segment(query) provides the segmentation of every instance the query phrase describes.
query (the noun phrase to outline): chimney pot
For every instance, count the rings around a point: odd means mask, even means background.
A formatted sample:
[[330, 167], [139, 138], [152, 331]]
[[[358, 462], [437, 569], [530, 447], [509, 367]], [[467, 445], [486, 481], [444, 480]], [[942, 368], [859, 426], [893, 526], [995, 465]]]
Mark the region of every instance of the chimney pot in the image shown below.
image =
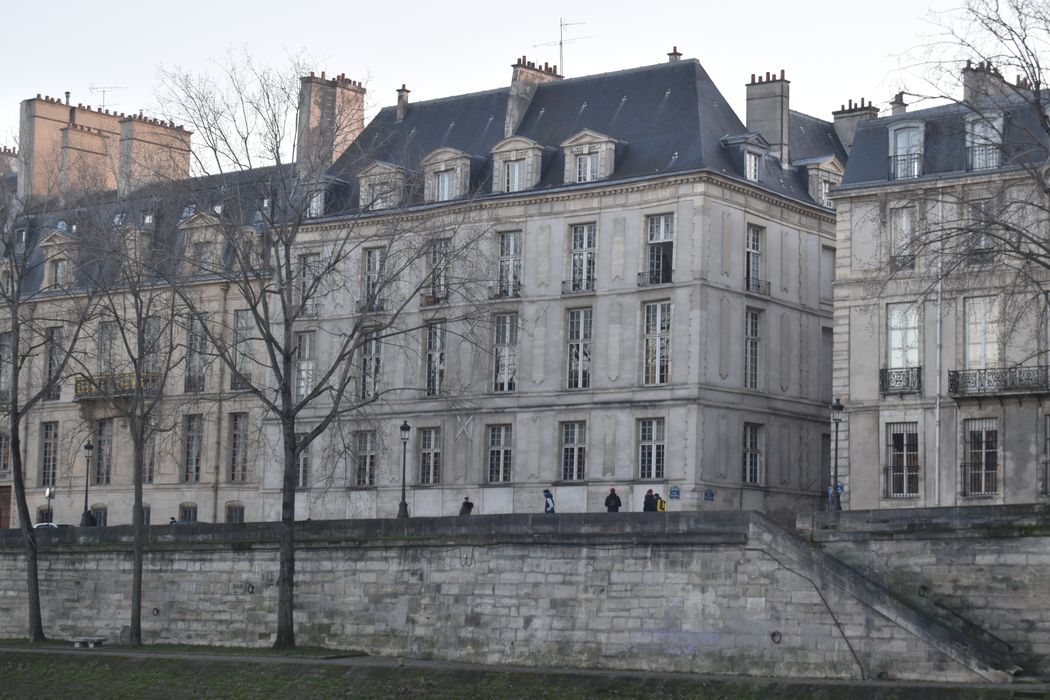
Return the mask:
[[783, 69], [781, 69], [780, 74], [780, 80], [784, 80], [785, 78], [785, 70]]

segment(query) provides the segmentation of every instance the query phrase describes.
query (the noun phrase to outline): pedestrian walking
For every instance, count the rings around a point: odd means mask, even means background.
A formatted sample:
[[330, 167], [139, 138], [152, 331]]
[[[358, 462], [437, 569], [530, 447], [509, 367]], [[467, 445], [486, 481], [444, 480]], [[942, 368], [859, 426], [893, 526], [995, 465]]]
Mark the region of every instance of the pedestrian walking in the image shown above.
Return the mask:
[[622, 504], [620, 497], [616, 493], [615, 487], [611, 487], [608, 495], [605, 500], [605, 507], [607, 508], [607, 512], [618, 512]]
[[658, 492], [654, 496], [656, 503], [656, 512], [662, 512], [666, 511], [666, 502]]
[[643, 512], [656, 512], [657, 508], [657, 503], [652, 489], [648, 489], [643, 501]]
[[462, 516], [470, 515], [473, 509], [474, 505], [470, 500], [469, 497], [465, 497], [460, 509], [459, 515]]
[[544, 489], [543, 493], [545, 498], [544, 505], [544, 513], [555, 513], [555, 506], [553, 494], [551, 493], [549, 489]]

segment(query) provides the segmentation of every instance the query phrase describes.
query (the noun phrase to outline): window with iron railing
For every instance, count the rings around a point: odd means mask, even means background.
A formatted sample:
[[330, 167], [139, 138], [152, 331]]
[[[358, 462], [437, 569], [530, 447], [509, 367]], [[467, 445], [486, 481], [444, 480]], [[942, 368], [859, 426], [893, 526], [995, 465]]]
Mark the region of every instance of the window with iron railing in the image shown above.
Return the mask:
[[886, 496], [890, 498], [906, 498], [918, 496], [920, 467], [919, 462], [917, 422], [901, 422], [886, 424]]
[[997, 419], [993, 418], [981, 418], [963, 420], [963, 453], [965, 461], [961, 464], [963, 496], [992, 496], [998, 494], [999, 439], [998, 441]]

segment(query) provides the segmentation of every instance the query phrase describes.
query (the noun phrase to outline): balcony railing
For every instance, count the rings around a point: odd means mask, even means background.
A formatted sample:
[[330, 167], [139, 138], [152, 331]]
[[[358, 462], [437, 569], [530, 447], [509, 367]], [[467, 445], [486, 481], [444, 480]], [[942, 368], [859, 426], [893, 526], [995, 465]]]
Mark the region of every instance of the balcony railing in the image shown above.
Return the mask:
[[919, 177], [922, 173], [921, 163], [921, 154], [916, 153], [911, 154], [895, 155], [889, 157], [890, 171], [890, 179], [898, 180], [901, 179], [911, 179]]
[[769, 296], [771, 291], [771, 286], [770, 282], [751, 277], [746, 277], [746, 291], [750, 293]]
[[490, 299], [501, 299], [518, 298], [520, 295], [520, 287], [516, 284], [500, 284], [497, 288], [493, 289], [490, 295]]
[[949, 371], [949, 395], [960, 396], [994, 395], [1008, 393], [1021, 394], [1026, 393], [1033, 394], [1050, 393], [1050, 366], [1017, 366], [1010, 367]]
[[422, 295], [420, 300], [421, 306], [432, 306], [445, 303], [447, 302], [448, 298], [447, 292], [431, 291], [433, 292], [427, 293]]
[[1000, 146], [993, 144], [982, 144], [984, 145], [971, 146], [967, 148], [967, 170], [974, 171], [996, 169], [1001, 166], [1001, 155]]
[[562, 295], [575, 294], [579, 294], [594, 293], [594, 284], [595, 280], [594, 277], [578, 277], [562, 281]]
[[997, 481], [998, 472], [996, 464], [983, 462], [969, 463], [965, 462], [960, 465], [962, 476], [963, 497], [990, 497], [998, 495]]
[[385, 311], [385, 300], [381, 298], [375, 298], [370, 300], [366, 299], [357, 301], [355, 306], [357, 313], [379, 313]]
[[649, 271], [638, 273], [638, 286], [643, 287], [654, 286], [672, 283], [672, 276], [670, 271], [656, 271], [653, 270]]
[[908, 368], [888, 368], [880, 369], [879, 378], [880, 394], [903, 394], [922, 393], [922, 367], [910, 367]]
[[[134, 395], [137, 390], [135, 373], [124, 373], [87, 377], [83, 376], [75, 378], [74, 399], [105, 398], [120, 398]], [[160, 373], [142, 373], [141, 390], [143, 394], [157, 394], [161, 389], [161, 383], [162, 377]]]

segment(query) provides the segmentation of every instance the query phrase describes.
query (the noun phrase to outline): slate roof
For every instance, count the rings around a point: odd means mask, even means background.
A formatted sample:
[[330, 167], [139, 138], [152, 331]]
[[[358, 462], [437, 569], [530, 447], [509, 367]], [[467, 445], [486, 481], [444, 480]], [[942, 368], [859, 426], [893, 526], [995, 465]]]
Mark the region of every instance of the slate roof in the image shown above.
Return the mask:
[[[595, 75], [540, 83], [514, 135], [530, 138], [545, 147], [544, 170], [537, 189], [602, 186], [610, 182], [681, 172], [708, 170], [744, 181], [743, 159], [721, 143], [722, 137], [746, 133], [746, 128], [697, 60], [684, 60]], [[356, 175], [373, 162], [382, 160], [416, 172], [425, 155], [441, 147], [455, 147], [484, 161], [476, 175], [483, 194], [491, 188], [491, 148], [504, 137], [504, 124], [510, 87], [409, 104], [403, 122], [396, 122], [396, 107], [384, 107], [329, 172], [344, 183], [337, 208], [352, 209], [356, 201]], [[590, 184], [563, 183], [564, 154], [560, 144], [586, 128], [617, 140], [617, 160], [613, 176]], [[829, 122], [791, 112], [792, 159], [833, 154], [845, 161], [845, 153]], [[804, 169], [785, 169], [770, 155], [761, 187], [811, 205]]]
[[[967, 155], [967, 117], [972, 117], [976, 112], [968, 105], [956, 103], [864, 121], [858, 126], [842, 187], [885, 184], [890, 181], [890, 133], [894, 127], [906, 122], [922, 124], [924, 132], [921, 177], [897, 181], [901, 183], [921, 181], [925, 178], [963, 177], [969, 175]], [[1047, 158], [1047, 136], [1040, 126], [1037, 111], [1019, 94], [984, 105], [974, 105], [980, 109], [994, 107], [987, 114], [1003, 114], [1002, 168], [1009, 169], [1028, 164], [1041, 162]]]

